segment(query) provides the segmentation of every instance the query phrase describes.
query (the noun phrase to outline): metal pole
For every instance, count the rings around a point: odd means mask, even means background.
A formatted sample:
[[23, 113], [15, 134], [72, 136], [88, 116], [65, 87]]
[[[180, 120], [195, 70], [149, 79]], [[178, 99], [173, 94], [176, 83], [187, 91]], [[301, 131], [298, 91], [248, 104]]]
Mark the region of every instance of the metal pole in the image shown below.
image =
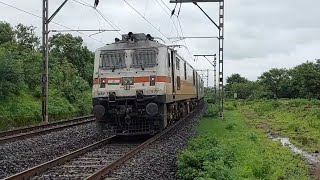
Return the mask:
[[209, 87], [209, 69], [207, 69], [207, 87]]
[[223, 73], [223, 59], [224, 33], [224, 0], [220, 1], [222, 2], [219, 2], [219, 63], [219, 83], [220, 101], [220, 107], [219, 105], [220, 112], [220, 116], [223, 120], [224, 116], [224, 96]]
[[217, 90], [216, 83], [217, 85], [216, 79], [217, 81], [216, 72], [216, 55], [214, 58], [214, 92], [216, 96], [217, 94]]
[[[223, 120], [224, 116], [224, 93], [223, 74], [223, 64], [224, 42], [224, 0], [177, 0], [170, 0], [170, 3], [193, 3], [197, 6], [199, 7], [199, 8], [210, 20], [219, 30], [219, 56], [218, 60], [219, 68], [219, 91], [220, 99], [219, 108], [220, 116]], [[209, 16], [197, 3], [198, 2], [219, 2], [219, 24], [216, 24]]]
[[43, 27], [42, 32], [42, 45], [43, 65], [42, 84], [42, 121], [47, 122], [48, 122], [48, 32], [49, 34], [48, 27], [48, 0], [43, 0], [43, 16], [42, 23]]

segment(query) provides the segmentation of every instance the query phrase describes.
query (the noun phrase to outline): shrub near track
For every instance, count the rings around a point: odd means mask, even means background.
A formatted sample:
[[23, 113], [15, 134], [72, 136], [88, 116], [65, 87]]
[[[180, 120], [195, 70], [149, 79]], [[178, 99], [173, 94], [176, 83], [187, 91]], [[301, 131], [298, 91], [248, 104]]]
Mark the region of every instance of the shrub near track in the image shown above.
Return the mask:
[[[282, 179], [299, 180], [310, 179], [308, 174], [309, 170], [307, 165], [305, 165], [303, 158], [298, 155], [293, 154], [289, 149], [281, 146], [280, 143], [270, 140], [263, 131], [247, 124], [247, 119], [241, 114], [239, 110], [229, 110], [225, 112], [225, 120], [223, 121], [217, 118], [205, 117], [201, 120], [198, 128], [199, 136], [191, 140], [187, 148], [179, 153], [177, 162], [178, 168], [177, 177], [180, 179], [218, 179], [225, 180], [250, 179], [254, 180], [259, 179], [273, 179], [278, 180]], [[236, 105], [230, 103], [227, 109], [236, 109]]]

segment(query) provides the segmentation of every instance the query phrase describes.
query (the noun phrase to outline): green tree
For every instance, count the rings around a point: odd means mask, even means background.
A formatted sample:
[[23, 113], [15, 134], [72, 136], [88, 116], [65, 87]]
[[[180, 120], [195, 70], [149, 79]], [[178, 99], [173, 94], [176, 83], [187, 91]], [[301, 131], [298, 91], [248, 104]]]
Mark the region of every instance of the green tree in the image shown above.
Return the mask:
[[250, 82], [250, 81], [243, 77], [239, 74], [232, 74], [231, 76], [227, 77], [226, 81], [227, 83], [225, 87], [225, 89], [227, 97], [232, 98], [233, 98], [233, 94], [237, 91], [234, 91], [233, 86], [235, 84], [239, 84], [246, 83]]
[[294, 91], [296, 97], [305, 98], [315, 98], [319, 99], [320, 97], [320, 90], [319, 92], [320, 86], [320, 63], [319, 59], [316, 63], [312, 62], [307, 62], [297, 66], [290, 70], [290, 74], [292, 78], [292, 79], [293, 93]]
[[14, 40], [14, 32], [12, 28], [9, 23], [1, 21], [0, 22], [0, 44], [2, 44], [10, 42], [14, 42], [15, 38]]
[[19, 64], [19, 62], [15, 60], [14, 55], [11, 54], [13, 53], [8, 52], [2, 48], [0, 48], [0, 99], [6, 99], [10, 97], [12, 95], [18, 95], [23, 85], [22, 76], [22, 71], [21, 64]]
[[254, 90], [254, 83], [252, 82], [249, 82], [245, 83], [236, 83], [232, 84], [232, 86], [231, 90], [232, 94], [235, 93], [237, 93], [237, 98], [242, 99], [246, 99], [248, 98], [253, 94]]
[[26, 26], [22, 24], [18, 24], [15, 29], [16, 40], [19, 45], [25, 47], [23, 48], [35, 49], [33, 48], [38, 48], [40, 43], [39, 37], [36, 36], [34, 31], [35, 29], [35, 27], [31, 26]]
[[232, 74], [231, 76], [227, 77], [226, 81], [228, 85], [229, 84], [240, 83], [245, 83], [249, 81], [250, 80], [248, 80], [244, 77], [243, 77], [239, 74]]
[[67, 98], [71, 103], [75, 103], [78, 99], [80, 99], [84, 92], [85, 92], [91, 89], [90, 88], [88, 84], [83, 78], [79, 76], [79, 73], [77, 69], [70, 63], [66, 61], [68, 60], [63, 60], [57, 64], [51, 69], [50, 70], [50, 76], [51, 74], [50, 83], [51, 87], [55, 88], [61, 92], [63, 96]]
[[266, 72], [264, 72], [258, 79], [261, 84], [265, 87], [266, 91], [269, 91], [278, 98], [290, 98], [292, 92], [291, 79], [288, 73], [288, 70], [284, 69], [278, 69], [274, 68]]
[[41, 81], [42, 63], [42, 57], [41, 53], [33, 50], [29, 50], [31, 51], [24, 52], [21, 57], [23, 58], [21, 60], [23, 64], [23, 69], [24, 81], [28, 87], [29, 89], [33, 90], [37, 88], [40, 88], [41, 84], [40, 85]]
[[54, 35], [49, 39], [50, 43], [50, 51], [54, 57], [55, 57], [59, 60], [61, 60], [65, 59], [70, 63], [74, 65], [74, 66], [78, 71], [81, 77], [83, 77], [91, 86], [92, 84], [93, 62], [93, 54], [87, 47], [83, 45], [83, 40], [80, 36], [75, 37], [70, 34], [58, 34]]

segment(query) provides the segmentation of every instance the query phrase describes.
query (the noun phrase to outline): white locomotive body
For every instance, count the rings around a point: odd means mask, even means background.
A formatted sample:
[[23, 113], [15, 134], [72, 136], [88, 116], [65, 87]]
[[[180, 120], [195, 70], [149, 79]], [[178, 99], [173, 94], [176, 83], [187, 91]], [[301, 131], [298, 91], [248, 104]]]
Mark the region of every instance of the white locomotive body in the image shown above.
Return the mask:
[[190, 65], [177, 54], [175, 50], [167, 46], [154, 41], [150, 35], [129, 33], [128, 35], [123, 35], [122, 40], [116, 39], [116, 42], [105, 46], [99, 49], [95, 52], [93, 89], [93, 99], [94, 113], [97, 120], [97, 124], [100, 130], [108, 130], [112, 134], [123, 134], [127, 135], [146, 134], [154, 134], [160, 131], [173, 122], [189, 112], [194, 108], [203, 97], [203, 81]]

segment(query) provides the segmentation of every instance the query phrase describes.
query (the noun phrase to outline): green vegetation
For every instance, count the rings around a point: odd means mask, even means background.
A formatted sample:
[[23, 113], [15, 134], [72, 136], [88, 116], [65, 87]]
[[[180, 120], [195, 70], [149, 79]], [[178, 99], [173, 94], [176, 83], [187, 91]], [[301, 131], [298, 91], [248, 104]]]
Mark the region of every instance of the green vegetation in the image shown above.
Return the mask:
[[320, 99], [320, 61], [319, 59], [314, 62], [309, 62], [303, 63], [291, 69], [277, 69], [275, 68], [263, 73], [258, 79], [257, 81], [250, 81], [243, 77], [238, 74], [233, 74], [227, 78], [227, 85], [225, 86], [226, 94], [227, 98], [233, 98], [233, 94], [237, 93], [239, 99], [261, 99], [294, 98], [316, 99]]
[[291, 142], [297, 146], [301, 148], [310, 152], [314, 152], [320, 150], [320, 101], [318, 100], [292, 99], [294, 100], [260, 100], [244, 102], [241, 102], [241, 106], [239, 106], [242, 112], [247, 118], [249, 123], [257, 127], [263, 128], [265, 131], [284, 137], [290, 138]]
[[[27, 26], [20, 24], [13, 28], [9, 23], [0, 21], [0, 130], [37, 123], [41, 121], [41, 88], [42, 58], [39, 38], [35, 35], [33, 26]], [[83, 41], [81, 37], [75, 37], [70, 34], [56, 34], [49, 38], [50, 53], [49, 62], [49, 102], [49, 112], [50, 120], [65, 118], [67, 117], [87, 114], [91, 112], [91, 93], [93, 62], [93, 53], [88, 50], [86, 46], [83, 45]]]
[[303, 158], [298, 155], [293, 154], [288, 148], [282, 147], [280, 143], [273, 141], [266, 136], [262, 129], [256, 128], [252, 122], [237, 109], [237, 102], [230, 102], [227, 106], [230, 110], [225, 112], [225, 119], [223, 122], [217, 118], [205, 117], [201, 120], [198, 130], [199, 136], [191, 140], [187, 148], [178, 155], [178, 171], [177, 175], [179, 179], [212, 179], [223, 180], [250, 179], [254, 180], [259, 179], [267, 179], [276, 180], [283, 179], [298, 180], [311, 179], [309, 176], [309, 168], [304, 162]]

